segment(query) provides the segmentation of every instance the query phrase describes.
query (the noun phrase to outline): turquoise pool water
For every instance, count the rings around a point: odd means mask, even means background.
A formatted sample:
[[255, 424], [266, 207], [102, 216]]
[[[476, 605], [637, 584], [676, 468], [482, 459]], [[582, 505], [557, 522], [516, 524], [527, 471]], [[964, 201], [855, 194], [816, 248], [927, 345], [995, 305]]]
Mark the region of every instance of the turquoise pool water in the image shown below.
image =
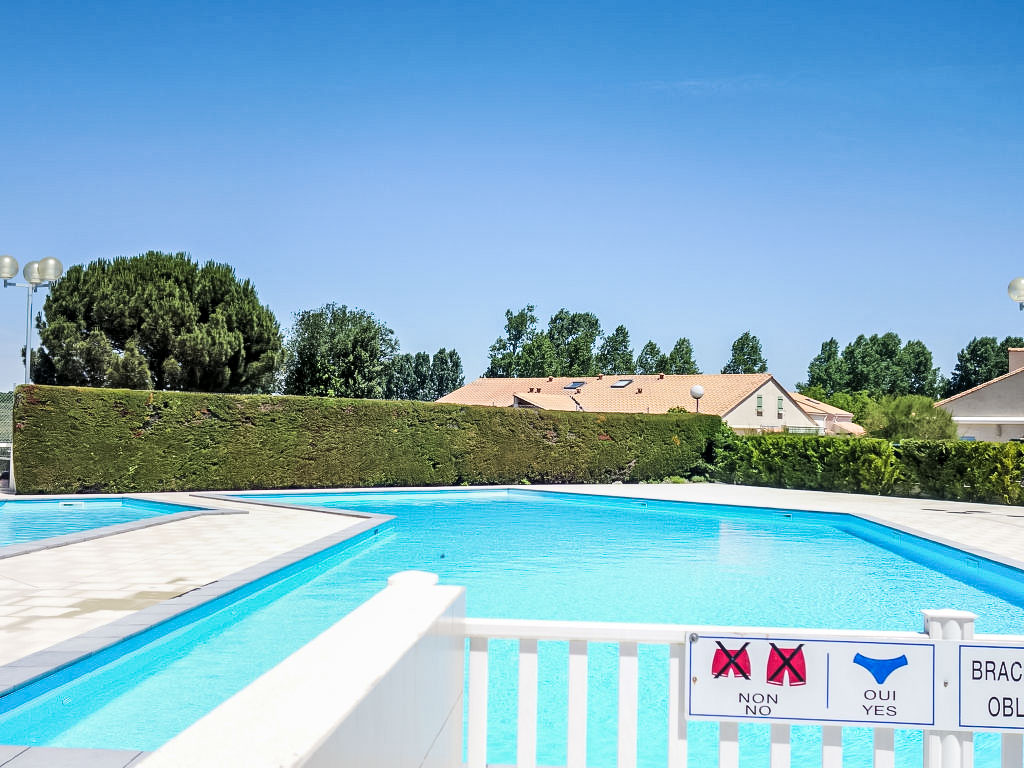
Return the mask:
[[0, 547], [39, 540], [167, 514], [177, 513], [198, 508], [167, 503], [125, 498], [66, 499], [24, 500], [20, 499], [0, 501]]
[[[263, 495], [281, 503], [310, 504], [396, 515], [379, 533], [321, 554], [100, 655], [0, 699], [0, 743], [151, 750], [160, 745], [385, 586], [389, 574], [411, 568], [438, 572], [444, 582], [467, 586], [467, 612], [472, 616], [808, 627], [920, 629], [920, 608], [955, 607], [979, 613], [978, 632], [1020, 632], [1024, 624], [1024, 587], [1019, 572], [845, 516], [532, 492], [465, 491]], [[541, 651], [540, 764], [565, 764], [565, 646], [553, 643]], [[589, 751], [595, 767], [615, 764], [615, 648], [599, 646], [592, 652]], [[641, 647], [641, 734], [641, 765], [664, 765], [665, 652], [657, 647]], [[489, 761], [510, 764], [514, 757], [515, 657], [510, 643], [494, 643]], [[796, 729], [794, 766], [818, 761], [814, 729]], [[714, 726], [691, 725], [691, 754], [714, 760]], [[766, 741], [766, 728], [742, 728], [745, 761]], [[912, 738], [900, 738], [900, 764], [920, 764], [920, 744]], [[849, 750], [867, 755], [869, 741], [851, 731]], [[986, 740], [979, 739], [979, 766], [985, 765]]]

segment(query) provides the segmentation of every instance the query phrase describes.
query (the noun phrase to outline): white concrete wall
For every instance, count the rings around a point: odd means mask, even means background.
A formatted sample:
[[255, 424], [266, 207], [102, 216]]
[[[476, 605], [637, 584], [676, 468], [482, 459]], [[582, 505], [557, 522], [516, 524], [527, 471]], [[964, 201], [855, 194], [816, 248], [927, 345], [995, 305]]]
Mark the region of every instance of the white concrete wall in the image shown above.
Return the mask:
[[1006, 442], [1013, 438], [1024, 438], [1024, 424], [985, 424], [956, 422], [958, 435], [962, 437], [972, 437], [979, 441]]
[[[979, 440], [1005, 442], [1011, 438], [1024, 436], [1024, 424], [1014, 423], [1024, 419], [1024, 371], [990, 384], [978, 390], [940, 406], [952, 414], [960, 436], [972, 436]], [[971, 422], [975, 418], [984, 420], [979, 422]]]
[[[816, 422], [805, 414], [790, 397], [787, 392], [772, 379], [767, 382], [724, 416], [724, 420], [734, 429], [748, 431], [762, 427], [775, 428], [791, 426], [808, 427], [817, 427]], [[763, 396], [763, 415], [758, 417], [756, 406], [758, 394]], [[783, 417], [778, 419], [777, 402], [779, 396], [783, 396]]]
[[462, 587], [438, 586], [434, 574], [407, 572], [391, 577], [388, 587], [141, 762], [145, 768], [221, 768], [225, 766], [330, 768], [455, 768], [462, 765], [462, 743], [464, 664], [464, 591]]

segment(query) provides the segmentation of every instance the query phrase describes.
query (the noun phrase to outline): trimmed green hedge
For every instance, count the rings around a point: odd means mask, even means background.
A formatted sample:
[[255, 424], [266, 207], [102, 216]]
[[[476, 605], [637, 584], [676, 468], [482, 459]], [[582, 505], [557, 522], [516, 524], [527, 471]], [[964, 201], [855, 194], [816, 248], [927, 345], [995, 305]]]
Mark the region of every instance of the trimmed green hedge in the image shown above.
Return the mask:
[[598, 482], [658, 480], [670, 475], [709, 476], [718, 461], [717, 452], [732, 433], [716, 416], [688, 414], [607, 414], [308, 397], [258, 396], [31, 386], [16, 389], [14, 437], [16, 481], [20, 493], [116, 492], [481, 484]]
[[1024, 447], [1020, 444], [928, 440], [904, 441], [896, 445], [884, 440], [774, 435], [738, 438], [728, 451], [723, 451], [716, 477], [726, 482], [787, 488], [907, 496], [994, 503], [1017, 504], [1024, 502]]

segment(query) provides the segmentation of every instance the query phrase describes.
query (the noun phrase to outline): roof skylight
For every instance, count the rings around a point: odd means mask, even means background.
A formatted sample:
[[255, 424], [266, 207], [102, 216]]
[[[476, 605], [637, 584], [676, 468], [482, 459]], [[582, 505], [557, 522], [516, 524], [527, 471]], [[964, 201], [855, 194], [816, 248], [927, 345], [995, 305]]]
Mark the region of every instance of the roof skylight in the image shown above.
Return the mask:
[[584, 386], [586, 382], [582, 381], [574, 381], [564, 386], [564, 389], [568, 390], [569, 389], [576, 389]]
[[633, 379], [620, 379], [610, 385], [613, 388], [624, 388], [630, 385], [633, 381]]

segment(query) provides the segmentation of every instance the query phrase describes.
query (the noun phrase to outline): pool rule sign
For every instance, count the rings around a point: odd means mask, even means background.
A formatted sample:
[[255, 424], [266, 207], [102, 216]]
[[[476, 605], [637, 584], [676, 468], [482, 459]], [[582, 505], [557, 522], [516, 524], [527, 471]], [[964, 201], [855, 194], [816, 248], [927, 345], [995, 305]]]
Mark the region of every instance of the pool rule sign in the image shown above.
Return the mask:
[[935, 650], [933, 643], [868, 642], [856, 640], [726, 635], [717, 636], [691, 635], [688, 658], [688, 716], [718, 720], [766, 720], [799, 723], [813, 722], [856, 725], [877, 724], [911, 727], [932, 726], [935, 722], [934, 690]]
[[1024, 647], [962, 643], [959, 648], [959, 679], [960, 683], [959, 726], [965, 728], [994, 728], [1000, 730], [1013, 730], [1024, 729]]

